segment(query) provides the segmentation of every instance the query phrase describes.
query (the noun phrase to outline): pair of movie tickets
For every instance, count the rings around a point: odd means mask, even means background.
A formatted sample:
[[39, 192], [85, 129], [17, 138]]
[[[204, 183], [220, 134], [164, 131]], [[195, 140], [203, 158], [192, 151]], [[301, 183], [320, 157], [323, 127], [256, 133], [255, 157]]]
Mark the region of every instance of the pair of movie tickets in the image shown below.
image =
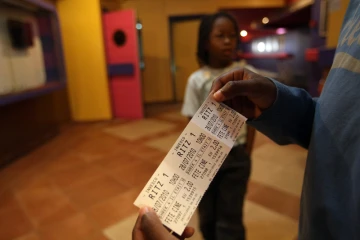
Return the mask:
[[133, 204], [139, 207], [145, 206], [152, 207], [157, 214], [164, 225], [176, 233], [181, 235], [191, 218], [207, 188], [216, 174], [236, 141], [240, 131], [247, 119], [239, 113], [223, 104], [215, 101], [210, 95], [198, 110], [168, 153]]

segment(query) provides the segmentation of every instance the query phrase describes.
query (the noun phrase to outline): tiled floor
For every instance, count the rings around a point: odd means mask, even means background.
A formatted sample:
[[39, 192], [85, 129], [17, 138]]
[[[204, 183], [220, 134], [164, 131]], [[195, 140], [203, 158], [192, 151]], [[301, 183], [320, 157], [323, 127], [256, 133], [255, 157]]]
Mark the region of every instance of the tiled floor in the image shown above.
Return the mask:
[[[188, 121], [172, 110], [165, 113], [160, 112], [148, 119], [139, 121], [128, 121], [116, 120], [108, 122], [70, 125], [64, 128], [59, 136], [30, 154], [0, 170], [0, 240], [51, 240], [60, 239], [93, 240], [110, 239], [125, 240], [130, 239], [130, 232], [138, 210], [132, 204], [138, 194], [176, 139]], [[247, 227], [249, 240], [295, 239], [299, 209], [299, 198], [306, 155], [306, 151], [296, 146], [279, 147], [264, 136], [257, 133], [253, 157], [253, 169], [245, 209], [245, 220]], [[201, 239], [199, 233], [193, 239]], [[196, 215], [193, 220], [196, 226]]]

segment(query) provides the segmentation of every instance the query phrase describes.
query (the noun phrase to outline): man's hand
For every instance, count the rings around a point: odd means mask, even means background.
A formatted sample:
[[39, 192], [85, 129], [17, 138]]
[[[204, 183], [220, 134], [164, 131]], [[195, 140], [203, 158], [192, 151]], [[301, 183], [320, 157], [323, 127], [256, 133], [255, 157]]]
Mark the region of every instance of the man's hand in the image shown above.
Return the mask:
[[[164, 227], [154, 211], [150, 207], [146, 207], [141, 209], [137, 220], [132, 233], [132, 240], [178, 240], [173, 236], [172, 236], [168, 230]], [[191, 237], [194, 233], [194, 228], [187, 227], [184, 231], [183, 235], [178, 239], [183, 239]]]
[[277, 90], [275, 84], [270, 80], [260, 75], [254, 73], [246, 69], [237, 69], [221, 76], [214, 81], [211, 92], [212, 92], [215, 100], [219, 102], [223, 102], [246, 117], [252, 119], [250, 118], [258, 117], [262, 111], [272, 106], [276, 99]]

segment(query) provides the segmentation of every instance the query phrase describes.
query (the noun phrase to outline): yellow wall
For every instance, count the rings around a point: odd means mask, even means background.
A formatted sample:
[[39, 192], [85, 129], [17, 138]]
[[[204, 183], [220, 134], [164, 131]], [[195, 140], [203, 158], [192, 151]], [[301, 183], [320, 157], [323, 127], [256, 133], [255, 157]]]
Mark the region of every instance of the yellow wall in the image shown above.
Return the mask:
[[326, 46], [329, 48], [335, 48], [337, 45], [343, 20], [344, 17], [347, 9], [348, 3], [349, 5], [350, 0], [341, 0], [341, 6], [339, 10], [328, 14], [328, 29]]
[[[124, 1], [120, 4], [122, 9], [132, 8], [137, 10], [137, 14], [143, 25], [143, 42], [146, 68], [143, 75], [145, 102], [151, 102], [168, 101], [172, 100], [171, 76], [170, 67], [170, 54], [169, 31], [168, 17], [174, 15], [183, 15], [209, 13], [214, 12], [220, 8], [263, 7], [275, 7], [284, 6], [284, 0], [130, 0]], [[186, 37], [196, 37], [187, 35]]]
[[58, 0], [57, 7], [59, 13], [64, 49], [70, 103], [73, 119], [79, 121], [111, 119], [111, 113], [105, 55], [100, 6], [100, 0]]

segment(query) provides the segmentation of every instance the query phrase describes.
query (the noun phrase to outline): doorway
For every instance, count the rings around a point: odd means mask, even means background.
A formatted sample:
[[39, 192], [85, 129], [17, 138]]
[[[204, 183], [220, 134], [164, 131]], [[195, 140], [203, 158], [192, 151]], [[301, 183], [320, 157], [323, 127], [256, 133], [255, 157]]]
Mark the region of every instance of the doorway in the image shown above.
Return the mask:
[[191, 15], [193, 16], [170, 17], [170, 35], [171, 57], [171, 65], [173, 100], [175, 102], [179, 102], [183, 101], [186, 87], [187, 81], [190, 75], [199, 68], [199, 66], [196, 55], [197, 49], [198, 34], [198, 30], [200, 25], [201, 19], [204, 15]]

